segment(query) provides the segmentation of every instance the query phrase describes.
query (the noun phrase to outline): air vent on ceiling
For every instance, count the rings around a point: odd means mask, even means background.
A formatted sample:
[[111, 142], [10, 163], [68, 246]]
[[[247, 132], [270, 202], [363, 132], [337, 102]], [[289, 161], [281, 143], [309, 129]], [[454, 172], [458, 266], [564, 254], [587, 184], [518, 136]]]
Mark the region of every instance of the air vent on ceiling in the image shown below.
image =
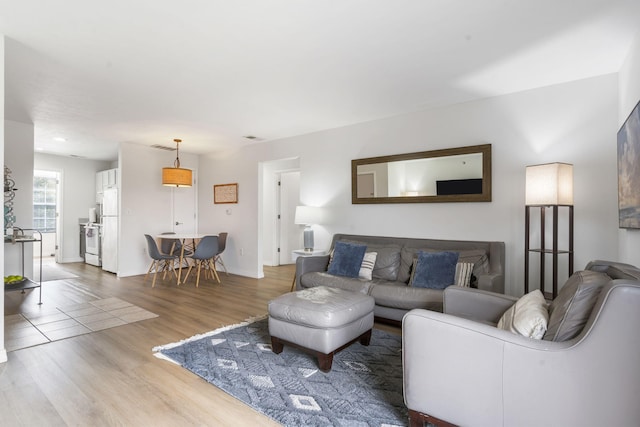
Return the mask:
[[84, 156], [76, 155], [74, 154], [70, 154], [69, 157], [83, 159], [87, 157]]
[[165, 146], [157, 144], [155, 144], [151, 146], [151, 147], [163, 150], [170, 151], [174, 151], [177, 149], [174, 147]]

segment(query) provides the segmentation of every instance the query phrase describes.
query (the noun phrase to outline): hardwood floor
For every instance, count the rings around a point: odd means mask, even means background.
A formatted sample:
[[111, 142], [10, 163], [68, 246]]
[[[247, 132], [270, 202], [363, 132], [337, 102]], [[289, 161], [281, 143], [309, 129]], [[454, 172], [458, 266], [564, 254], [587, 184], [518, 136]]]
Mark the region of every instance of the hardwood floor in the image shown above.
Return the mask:
[[[201, 280], [199, 288], [195, 288], [195, 278], [177, 288], [174, 280], [157, 280], [155, 288], [151, 288], [151, 277], [145, 283], [142, 276], [119, 279], [91, 265], [76, 263], [61, 265], [67, 270], [75, 274], [77, 278], [43, 283], [43, 306], [37, 306], [37, 291], [5, 293], [5, 315], [46, 310], [73, 303], [81, 303], [103, 298], [116, 297], [159, 315], [159, 317], [32, 347], [8, 352], [8, 363], [0, 364], [0, 426], [69, 426], [74, 425], [117, 426], [233, 426], [246, 425], [275, 426], [279, 425], [183, 368], [152, 356], [152, 347], [177, 341], [255, 316], [266, 314], [268, 301], [290, 290], [295, 266], [265, 267], [265, 278], [257, 279], [221, 274], [221, 284]], [[375, 324], [380, 328], [399, 333], [399, 328]]]

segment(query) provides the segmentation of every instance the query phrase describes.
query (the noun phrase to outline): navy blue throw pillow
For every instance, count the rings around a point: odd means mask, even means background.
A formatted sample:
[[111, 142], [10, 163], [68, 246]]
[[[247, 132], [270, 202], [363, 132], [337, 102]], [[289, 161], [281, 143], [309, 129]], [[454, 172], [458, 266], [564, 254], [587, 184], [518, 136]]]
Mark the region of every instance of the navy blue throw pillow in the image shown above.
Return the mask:
[[455, 282], [455, 274], [456, 266], [459, 256], [458, 252], [436, 252], [438, 253], [418, 251], [412, 278], [411, 276], [410, 286], [437, 289], [444, 289]]
[[328, 273], [333, 275], [357, 278], [359, 276], [359, 272], [366, 250], [367, 246], [339, 241], [335, 243], [333, 257], [328, 269]]

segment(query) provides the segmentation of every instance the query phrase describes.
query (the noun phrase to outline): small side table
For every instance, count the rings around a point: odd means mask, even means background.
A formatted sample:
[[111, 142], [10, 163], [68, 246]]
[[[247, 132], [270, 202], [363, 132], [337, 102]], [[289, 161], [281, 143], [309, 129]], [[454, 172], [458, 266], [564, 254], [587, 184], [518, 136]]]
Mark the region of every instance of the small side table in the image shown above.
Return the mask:
[[[303, 256], [303, 257], [310, 256], [326, 255], [328, 251], [322, 250], [315, 250], [310, 251], [303, 249], [297, 249], [292, 251], [292, 261], [295, 263], [298, 257]], [[291, 292], [295, 291], [295, 286], [296, 278], [294, 273], [294, 276], [291, 288]]]

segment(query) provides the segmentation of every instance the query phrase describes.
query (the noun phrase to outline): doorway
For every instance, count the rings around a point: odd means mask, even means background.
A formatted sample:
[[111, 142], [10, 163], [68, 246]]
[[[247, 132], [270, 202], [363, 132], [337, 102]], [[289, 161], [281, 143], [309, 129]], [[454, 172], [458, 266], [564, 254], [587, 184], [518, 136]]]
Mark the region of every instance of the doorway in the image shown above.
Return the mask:
[[[60, 188], [61, 174], [57, 171], [34, 170], [33, 187], [33, 228], [42, 233], [42, 252], [43, 262], [55, 263], [59, 262], [60, 254], [58, 250], [61, 244], [60, 239], [61, 234], [60, 229], [61, 195]], [[39, 257], [39, 251], [34, 251], [34, 258]]]
[[[197, 186], [194, 182], [191, 187], [172, 188], [172, 223], [170, 228], [166, 230], [178, 233], [197, 233], [197, 214], [198, 210], [197, 201]], [[197, 171], [193, 170], [193, 176], [197, 176]]]
[[260, 164], [261, 185], [260, 204], [259, 242], [261, 253], [260, 265], [275, 266], [293, 263], [291, 256], [291, 251], [299, 247], [302, 241], [302, 228], [293, 224], [295, 213], [295, 208], [299, 203], [300, 198], [299, 183], [301, 176], [299, 169], [299, 158], [292, 158], [265, 162]]
[[292, 251], [300, 248], [300, 226], [294, 224], [294, 219], [296, 207], [300, 204], [300, 193], [299, 189], [300, 171], [281, 173], [279, 177], [278, 196], [279, 203], [277, 207], [279, 220], [278, 224], [276, 248], [278, 256], [278, 265], [293, 264]]

